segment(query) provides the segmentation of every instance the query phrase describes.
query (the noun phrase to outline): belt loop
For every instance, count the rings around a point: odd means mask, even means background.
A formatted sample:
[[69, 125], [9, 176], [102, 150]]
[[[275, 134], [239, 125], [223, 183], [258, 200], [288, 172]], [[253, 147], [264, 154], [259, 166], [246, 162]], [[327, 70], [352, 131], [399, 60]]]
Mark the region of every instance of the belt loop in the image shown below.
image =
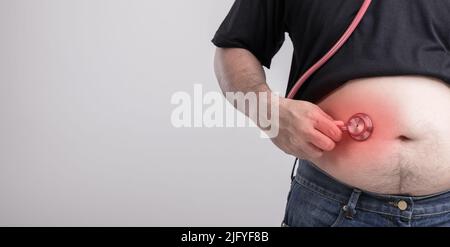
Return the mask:
[[346, 218], [349, 219], [353, 219], [353, 218], [356, 213], [356, 206], [360, 196], [362, 192], [360, 190], [356, 189], [354, 189], [347, 204], [343, 206], [342, 211], [343, 209]]
[[294, 180], [295, 176], [296, 175], [294, 175], [297, 162], [298, 161], [300, 160], [297, 158], [296, 158], [294, 162], [293, 168], [291, 174], [291, 182]]

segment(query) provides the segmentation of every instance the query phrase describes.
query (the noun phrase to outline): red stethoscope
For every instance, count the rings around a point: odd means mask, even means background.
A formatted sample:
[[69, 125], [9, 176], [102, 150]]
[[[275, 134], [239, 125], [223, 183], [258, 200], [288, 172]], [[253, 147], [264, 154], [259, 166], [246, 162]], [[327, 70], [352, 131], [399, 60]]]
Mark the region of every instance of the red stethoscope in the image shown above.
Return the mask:
[[[335, 55], [337, 51], [341, 48], [355, 30], [361, 21], [368, 9], [371, 3], [371, 0], [364, 0], [364, 2], [353, 21], [343, 35], [331, 49], [317, 62], [303, 74], [290, 91], [286, 98], [293, 99], [301, 87], [308, 78], [328, 61], [331, 57]], [[372, 135], [374, 128], [373, 123], [371, 119], [367, 114], [363, 113], [357, 113], [348, 120], [344, 126], [340, 126], [341, 130], [349, 133], [350, 137], [357, 141], [366, 141]]]

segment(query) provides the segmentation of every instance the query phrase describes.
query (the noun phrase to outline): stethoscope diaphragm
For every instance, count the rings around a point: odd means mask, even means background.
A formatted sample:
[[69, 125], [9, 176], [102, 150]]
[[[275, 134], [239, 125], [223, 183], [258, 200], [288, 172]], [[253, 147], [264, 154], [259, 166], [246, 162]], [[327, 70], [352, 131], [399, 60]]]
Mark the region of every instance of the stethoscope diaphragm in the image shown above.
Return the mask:
[[349, 118], [349, 119], [346, 124], [346, 125], [341, 127], [342, 131], [344, 131], [348, 132], [351, 137], [352, 138], [357, 141], [364, 141], [368, 139], [372, 134], [374, 129], [373, 123], [371, 119], [367, 114], [363, 113], [358, 113]]

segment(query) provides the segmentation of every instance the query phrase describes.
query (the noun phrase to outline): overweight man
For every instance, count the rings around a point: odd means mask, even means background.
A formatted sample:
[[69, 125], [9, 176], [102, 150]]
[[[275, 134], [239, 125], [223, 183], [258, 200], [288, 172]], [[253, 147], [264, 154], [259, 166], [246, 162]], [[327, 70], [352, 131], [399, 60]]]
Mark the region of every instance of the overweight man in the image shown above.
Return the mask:
[[[352, 21], [364, 0], [236, 0], [213, 39], [216, 46], [215, 71], [223, 92], [267, 92], [271, 96], [268, 105], [276, 98], [279, 103], [279, 134], [272, 139], [273, 143], [286, 153], [299, 159], [297, 170], [293, 178], [282, 225], [286, 227], [315, 226], [325, 227], [352, 226], [396, 226], [405, 227], [450, 226], [450, 14], [450, 0], [380, 0], [372, 2], [360, 24], [342, 48], [304, 83], [292, 100], [271, 94], [262, 66], [270, 68], [271, 60], [283, 44], [287, 34], [292, 41], [294, 49], [288, 88], [288, 92], [302, 74], [322, 57], [336, 42]], [[361, 112], [369, 115], [375, 127], [369, 139], [362, 141], [353, 140], [338, 124]]]

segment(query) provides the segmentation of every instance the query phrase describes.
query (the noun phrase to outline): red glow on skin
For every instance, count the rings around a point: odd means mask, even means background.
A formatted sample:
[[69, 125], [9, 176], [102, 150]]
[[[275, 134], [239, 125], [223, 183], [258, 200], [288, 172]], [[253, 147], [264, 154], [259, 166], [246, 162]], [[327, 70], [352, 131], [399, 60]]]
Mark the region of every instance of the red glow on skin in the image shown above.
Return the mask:
[[381, 100], [380, 94], [361, 93], [352, 96], [354, 97], [345, 97], [337, 96], [336, 98], [332, 97], [321, 103], [318, 104], [323, 110], [337, 121], [347, 123], [348, 119], [357, 113], [364, 113], [371, 117], [373, 125], [373, 131], [370, 137], [365, 141], [356, 141], [349, 135], [348, 131], [344, 131], [342, 135], [342, 140], [336, 144], [336, 148], [329, 152], [325, 152], [323, 156], [316, 161], [319, 163], [334, 163], [338, 165], [340, 160], [350, 160], [356, 162], [346, 165], [363, 166], [369, 161], [382, 154], [388, 153], [389, 149], [392, 153], [393, 141], [399, 142], [400, 124], [399, 114], [395, 103], [391, 100]]

